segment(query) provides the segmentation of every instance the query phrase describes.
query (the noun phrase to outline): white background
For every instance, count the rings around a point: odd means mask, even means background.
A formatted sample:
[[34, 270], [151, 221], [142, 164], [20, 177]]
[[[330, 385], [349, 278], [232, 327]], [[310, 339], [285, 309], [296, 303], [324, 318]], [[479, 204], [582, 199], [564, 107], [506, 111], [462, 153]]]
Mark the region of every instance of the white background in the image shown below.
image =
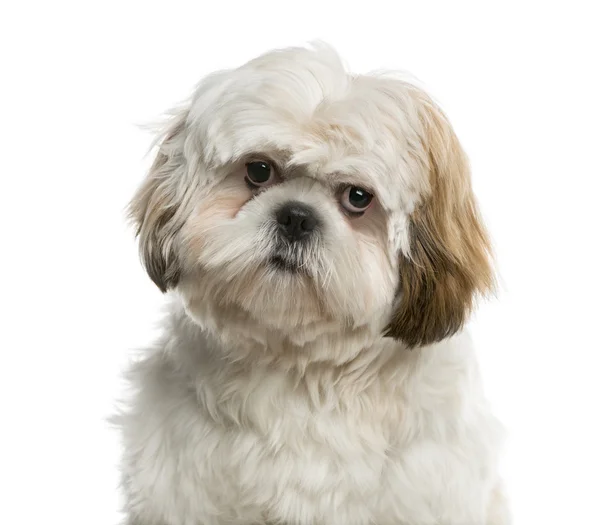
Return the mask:
[[152, 138], [135, 126], [151, 121], [187, 95], [194, 84], [207, 72], [237, 65], [273, 47], [298, 45], [319, 37], [335, 46], [356, 73], [382, 67], [408, 70], [421, 79], [446, 110], [472, 161], [475, 188], [495, 242], [502, 282], [499, 298], [483, 306], [472, 323], [490, 399], [509, 431], [504, 467], [517, 525], [599, 524], [600, 485], [599, 288], [600, 63], [599, 18], [592, 2], [483, 2], [275, 1], [214, 2], [16, 2], [0, 12], [0, 123], [1, 325], [0, 346], [0, 522], [7, 524], [113, 525], [118, 522], [118, 438], [105, 422], [122, 387], [119, 376], [132, 349], [151, 341], [162, 298], [140, 267], [131, 231], [126, 227], [123, 209], [150, 161], [144, 156]]

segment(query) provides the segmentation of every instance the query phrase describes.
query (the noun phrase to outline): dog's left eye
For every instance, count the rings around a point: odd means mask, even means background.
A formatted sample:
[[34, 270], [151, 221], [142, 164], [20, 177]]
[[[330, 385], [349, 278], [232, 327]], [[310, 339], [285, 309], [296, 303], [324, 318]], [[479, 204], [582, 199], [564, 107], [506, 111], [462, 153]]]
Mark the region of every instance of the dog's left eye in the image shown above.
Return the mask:
[[341, 204], [346, 210], [352, 214], [359, 215], [368, 209], [371, 204], [373, 199], [373, 195], [362, 188], [354, 186], [349, 186], [344, 191], [341, 197]]
[[256, 161], [246, 164], [246, 180], [249, 185], [253, 187], [263, 187], [268, 185], [274, 181], [275, 177], [275, 171], [271, 165], [263, 161]]

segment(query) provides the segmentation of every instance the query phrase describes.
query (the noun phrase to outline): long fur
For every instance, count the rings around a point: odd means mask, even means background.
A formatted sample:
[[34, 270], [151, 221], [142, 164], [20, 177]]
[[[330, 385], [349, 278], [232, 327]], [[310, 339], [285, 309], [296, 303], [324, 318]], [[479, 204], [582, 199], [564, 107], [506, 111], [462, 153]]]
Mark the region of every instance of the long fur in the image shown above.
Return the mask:
[[[467, 159], [445, 115], [421, 89], [391, 75], [351, 75], [331, 48], [321, 45], [270, 52], [234, 70], [216, 73], [200, 83], [188, 102], [174, 116], [162, 135], [155, 162], [129, 208], [137, 228], [143, 262], [153, 282], [170, 297], [162, 338], [128, 372], [133, 395], [116, 418], [124, 439], [123, 480], [128, 525], [509, 525], [510, 519], [497, 467], [502, 430], [488, 408], [480, 383], [475, 354], [463, 328], [477, 296], [493, 290], [489, 245], [471, 187]], [[274, 212], [292, 200], [310, 208], [318, 218], [318, 229], [306, 244], [282, 244]], [[358, 186], [374, 193], [373, 205], [360, 217], [346, 213], [341, 199], [347, 186]], [[272, 183], [258, 191], [245, 181], [247, 162], [265, 161], [272, 167]], [[282, 270], [272, 264], [273, 254], [294, 261], [297, 271]]]

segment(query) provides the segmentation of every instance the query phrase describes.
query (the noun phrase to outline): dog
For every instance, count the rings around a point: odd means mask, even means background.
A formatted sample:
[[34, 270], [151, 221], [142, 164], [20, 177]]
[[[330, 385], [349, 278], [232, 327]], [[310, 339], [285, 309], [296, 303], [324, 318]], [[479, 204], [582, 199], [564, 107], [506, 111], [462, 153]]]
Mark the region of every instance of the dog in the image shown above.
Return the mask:
[[138, 234], [142, 262], [150, 278], [169, 297], [162, 338], [130, 367], [131, 397], [116, 417], [123, 442], [122, 474], [127, 524], [140, 525], [509, 525], [508, 503], [498, 469], [503, 431], [484, 398], [474, 350], [464, 326], [478, 298], [493, 292], [495, 282], [490, 244], [472, 189], [467, 158], [445, 114], [423, 89], [396, 74], [353, 75], [330, 46], [316, 45], [269, 52], [236, 69], [218, 72], [201, 81], [188, 101], [172, 112], [159, 138], [155, 161], [128, 208]]

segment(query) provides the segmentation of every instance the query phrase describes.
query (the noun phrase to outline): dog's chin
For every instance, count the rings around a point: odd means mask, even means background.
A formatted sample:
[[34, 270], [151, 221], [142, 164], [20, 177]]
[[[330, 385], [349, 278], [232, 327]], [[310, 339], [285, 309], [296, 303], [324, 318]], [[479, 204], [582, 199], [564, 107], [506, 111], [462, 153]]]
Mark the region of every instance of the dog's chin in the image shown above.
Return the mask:
[[240, 326], [246, 324], [254, 330], [260, 330], [260, 327], [286, 332], [332, 319], [333, 315], [328, 309], [325, 301], [307, 267], [297, 260], [283, 254], [273, 254], [266, 257], [261, 264], [243, 269], [231, 269], [226, 266], [219, 269], [201, 269], [196, 273], [188, 275], [179, 287], [188, 311], [194, 320], [203, 325], [207, 322], [224, 327], [230, 323]]

